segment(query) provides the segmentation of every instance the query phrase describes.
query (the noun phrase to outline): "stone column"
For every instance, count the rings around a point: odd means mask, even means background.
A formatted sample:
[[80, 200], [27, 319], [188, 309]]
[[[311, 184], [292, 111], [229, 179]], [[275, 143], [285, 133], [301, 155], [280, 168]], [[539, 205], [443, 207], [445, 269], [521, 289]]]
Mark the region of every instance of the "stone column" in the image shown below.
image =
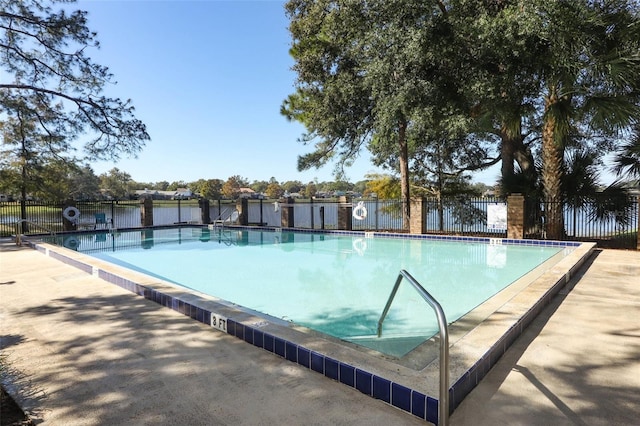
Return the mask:
[[281, 226], [284, 228], [292, 228], [295, 226], [294, 219], [294, 206], [293, 208], [294, 199], [290, 197], [280, 200], [281, 218]]
[[524, 239], [525, 219], [525, 197], [521, 194], [512, 194], [507, 197], [507, 239]]
[[141, 225], [144, 227], [148, 227], [153, 226], [153, 199], [146, 197], [141, 199], [140, 198], [140, 203]]
[[410, 199], [410, 211], [411, 213], [409, 223], [409, 232], [412, 234], [426, 234], [426, 224], [427, 210], [426, 199], [423, 197], [418, 197]]
[[236, 202], [236, 208], [239, 214], [238, 220], [238, 224], [240, 225], [247, 226], [248, 224], [248, 199], [243, 197], [244, 198], [239, 198]]
[[202, 224], [209, 224], [211, 223], [210, 212], [210, 203], [208, 199], [201, 199], [199, 202], [199, 206], [201, 210], [201, 218]]
[[341, 230], [352, 231], [352, 214], [353, 210], [351, 197], [341, 196], [339, 197], [338, 214], [338, 229]]

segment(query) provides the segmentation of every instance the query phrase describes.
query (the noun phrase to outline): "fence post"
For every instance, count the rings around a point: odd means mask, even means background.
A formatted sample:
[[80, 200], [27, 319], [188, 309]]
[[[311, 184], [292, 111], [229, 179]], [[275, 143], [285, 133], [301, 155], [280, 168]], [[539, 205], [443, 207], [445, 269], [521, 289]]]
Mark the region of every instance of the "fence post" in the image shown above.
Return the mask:
[[150, 197], [145, 197], [140, 199], [140, 203], [141, 225], [144, 227], [149, 227], [153, 226], [153, 201]]
[[292, 228], [295, 226], [294, 219], [294, 209], [293, 202], [294, 204], [294, 199], [290, 197], [281, 200], [281, 204], [285, 206], [281, 208], [281, 226], [284, 228]]
[[264, 199], [260, 198], [259, 203], [259, 213], [260, 215], [259, 226], [265, 226], [266, 224], [264, 223], [263, 214], [263, 200]]
[[350, 197], [344, 196], [339, 197], [338, 214], [338, 229], [343, 230], [352, 231], [352, 213], [353, 209]]
[[210, 201], [207, 199], [202, 199], [200, 200], [199, 201], [199, 206], [201, 210], [201, 218], [202, 224], [209, 224], [211, 223], [210, 212]]
[[640, 251], [640, 195], [637, 199], [637, 213], [636, 217], [637, 221], [637, 232], [636, 230], [637, 238], [637, 242], [636, 249]]
[[238, 219], [238, 223], [243, 226], [247, 226], [248, 224], [248, 199], [244, 197], [240, 198], [236, 201], [236, 210], [237, 208], [239, 214]]
[[522, 194], [516, 193], [518, 194], [512, 194], [507, 197], [507, 239], [524, 239], [525, 217], [525, 198]]
[[427, 216], [426, 199], [423, 197], [418, 197], [410, 199], [410, 212], [411, 212], [409, 224], [409, 232], [412, 234], [426, 234], [426, 214]]
[[314, 211], [313, 198], [311, 195], [310, 200], [310, 211], [311, 215], [310, 222], [310, 229], [314, 230]]

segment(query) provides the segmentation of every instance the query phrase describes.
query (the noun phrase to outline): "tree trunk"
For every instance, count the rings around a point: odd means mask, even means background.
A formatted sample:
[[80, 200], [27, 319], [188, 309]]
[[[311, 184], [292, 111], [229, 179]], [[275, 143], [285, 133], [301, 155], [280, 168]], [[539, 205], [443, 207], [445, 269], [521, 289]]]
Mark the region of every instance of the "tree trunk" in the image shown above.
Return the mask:
[[27, 164], [29, 160], [28, 156], [28, 152], [26, 148], [26, 142], [24, 138], [22, 138], [22, 150], [21, 148], [22, 154], [21, 162], [22, 160], [21, 175], [20, 190], [21, 194], [20, 201], [20, 219], [22, 220], [21, 225], [21, 233], [25, 234], [29, 232], [29, 225], [27, 221], [26, 223], [27, 217], [26, 207], [27, 193], [27, 183], [28, 175]]
[[404, 119], [399, 122], [398, 138], [399, 152], [400, 180], [401, 180], [401, 195], [403, 204], [402, 209], [403, 225], [403, 229], [408, 231], [410, 227], [410, 198], [409, 175], [408, 152], [408, 146], [406, 136], [407, 123]]
[[525, 147], [521, 136], [517, 142], [517, 145], [514, 153], [514, 157], [520, 168], [523, 173], [531, 183], [533, 187], [536, 183], [537, 177], [537, 172], [535, 168], [535, 162], [532, 153]]
[[511, 136], [508, 131], [506, 125], [503, 125], [500, 130], [501, 142], [501, 174], [503, 181], [508, 181], [514, 174], [514, 154], [515, 150], [514, 137]]
[[558, 101], [556, 94], [553, 91], [547, 98], [545, 104], [545, 115], [543, 124], [542, 141], [542, 173], [543, 191], [545, 202], [545, 211], [546, 239], [562, 239], [564, 233], [563, 204], [561, 188], [561, 182], [563, 171], [562, 165], [563, 161], [563, 152], [562, 141], [558, 139], [557, 130], [557, 119], [554, 114], [549, 112], [555, 105]]

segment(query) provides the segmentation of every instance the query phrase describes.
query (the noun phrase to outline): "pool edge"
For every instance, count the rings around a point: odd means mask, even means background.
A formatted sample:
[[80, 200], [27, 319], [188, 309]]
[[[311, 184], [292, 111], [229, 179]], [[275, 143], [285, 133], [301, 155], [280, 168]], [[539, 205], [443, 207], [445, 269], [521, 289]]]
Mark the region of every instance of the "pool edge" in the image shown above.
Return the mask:
[[[190, 296], [183, 289], [177, 290], [172, 285], [139, 273], [130, 274], [126, 268], [113, 268], [96, 265], [95, 259], [72, 250], [41, 243], [26, 241], [28, 245], [40, 252], [152, 301], [212, 327], [212, 318], [225, 318], [225, 330], [218, 329], [245, 341], [356, 389], [374, 398], [379, 399], [429, 422], [437, 423], [438, 401], [430, 392], [418, 390], [416, 386], [388, 378], [387, 374], [377, 374], [356, 363], [340, 361], [337, 357], [309, 345], [299, 344], [282, 336], [274, 327], [283, 327], [283, 324], [270, 324], [266, 326], [257, 318], [245, 312], [233, 312], [233, 308], [222, 304], [215, 305], [215, 301]], [[537, 242], [529, 245], [543, 245], [572, 247], [574, 252], [559, 262], [563, 264], [548, 271], [544, 274], [549, 284], [542, 285], [536, 291], [541, 295], [535, 304], [521, 312], [514, 308], [510, 314], [514, 323], [506, 328], [490, 347], [481, 353], [475, 362], [466, 361], [456, 364], [450, 371], [451, 380], [449, 390], [450, 412], [454, 411], [467, 394], [479, 383], [508, 348], [561, 289], [585, 263], [596, 247], [595, 243], [567, 244]], [[411, 234], [397, 234], [403, 238], [410, 238], [517, 244], [514, 240], [473, 237], [416, 236]], [[421, 379], [429, 379], [439, 366], [435, 362], [419, 373], [424, 373]], [[344, 235], [359, 235], [364, 233], [355, 231], [332, 231]], [[374, 233], [373, 237], [397, 237], [386, 233]], [[453, 350], [465, 350], [465, 345], [453, 344]]]

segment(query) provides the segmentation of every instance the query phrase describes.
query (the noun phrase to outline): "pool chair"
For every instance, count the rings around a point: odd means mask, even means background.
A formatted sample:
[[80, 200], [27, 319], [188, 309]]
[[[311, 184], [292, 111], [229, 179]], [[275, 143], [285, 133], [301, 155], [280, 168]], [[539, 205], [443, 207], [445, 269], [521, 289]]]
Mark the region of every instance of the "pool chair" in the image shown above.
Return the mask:
[[108, 222], [106, 218], [106, 214], [104, 213], [95, 213], [94, 216], [95, 218], [94, 229], [98, 229], [99, 226], [105, 228], [109, 227], [108, 226]]

